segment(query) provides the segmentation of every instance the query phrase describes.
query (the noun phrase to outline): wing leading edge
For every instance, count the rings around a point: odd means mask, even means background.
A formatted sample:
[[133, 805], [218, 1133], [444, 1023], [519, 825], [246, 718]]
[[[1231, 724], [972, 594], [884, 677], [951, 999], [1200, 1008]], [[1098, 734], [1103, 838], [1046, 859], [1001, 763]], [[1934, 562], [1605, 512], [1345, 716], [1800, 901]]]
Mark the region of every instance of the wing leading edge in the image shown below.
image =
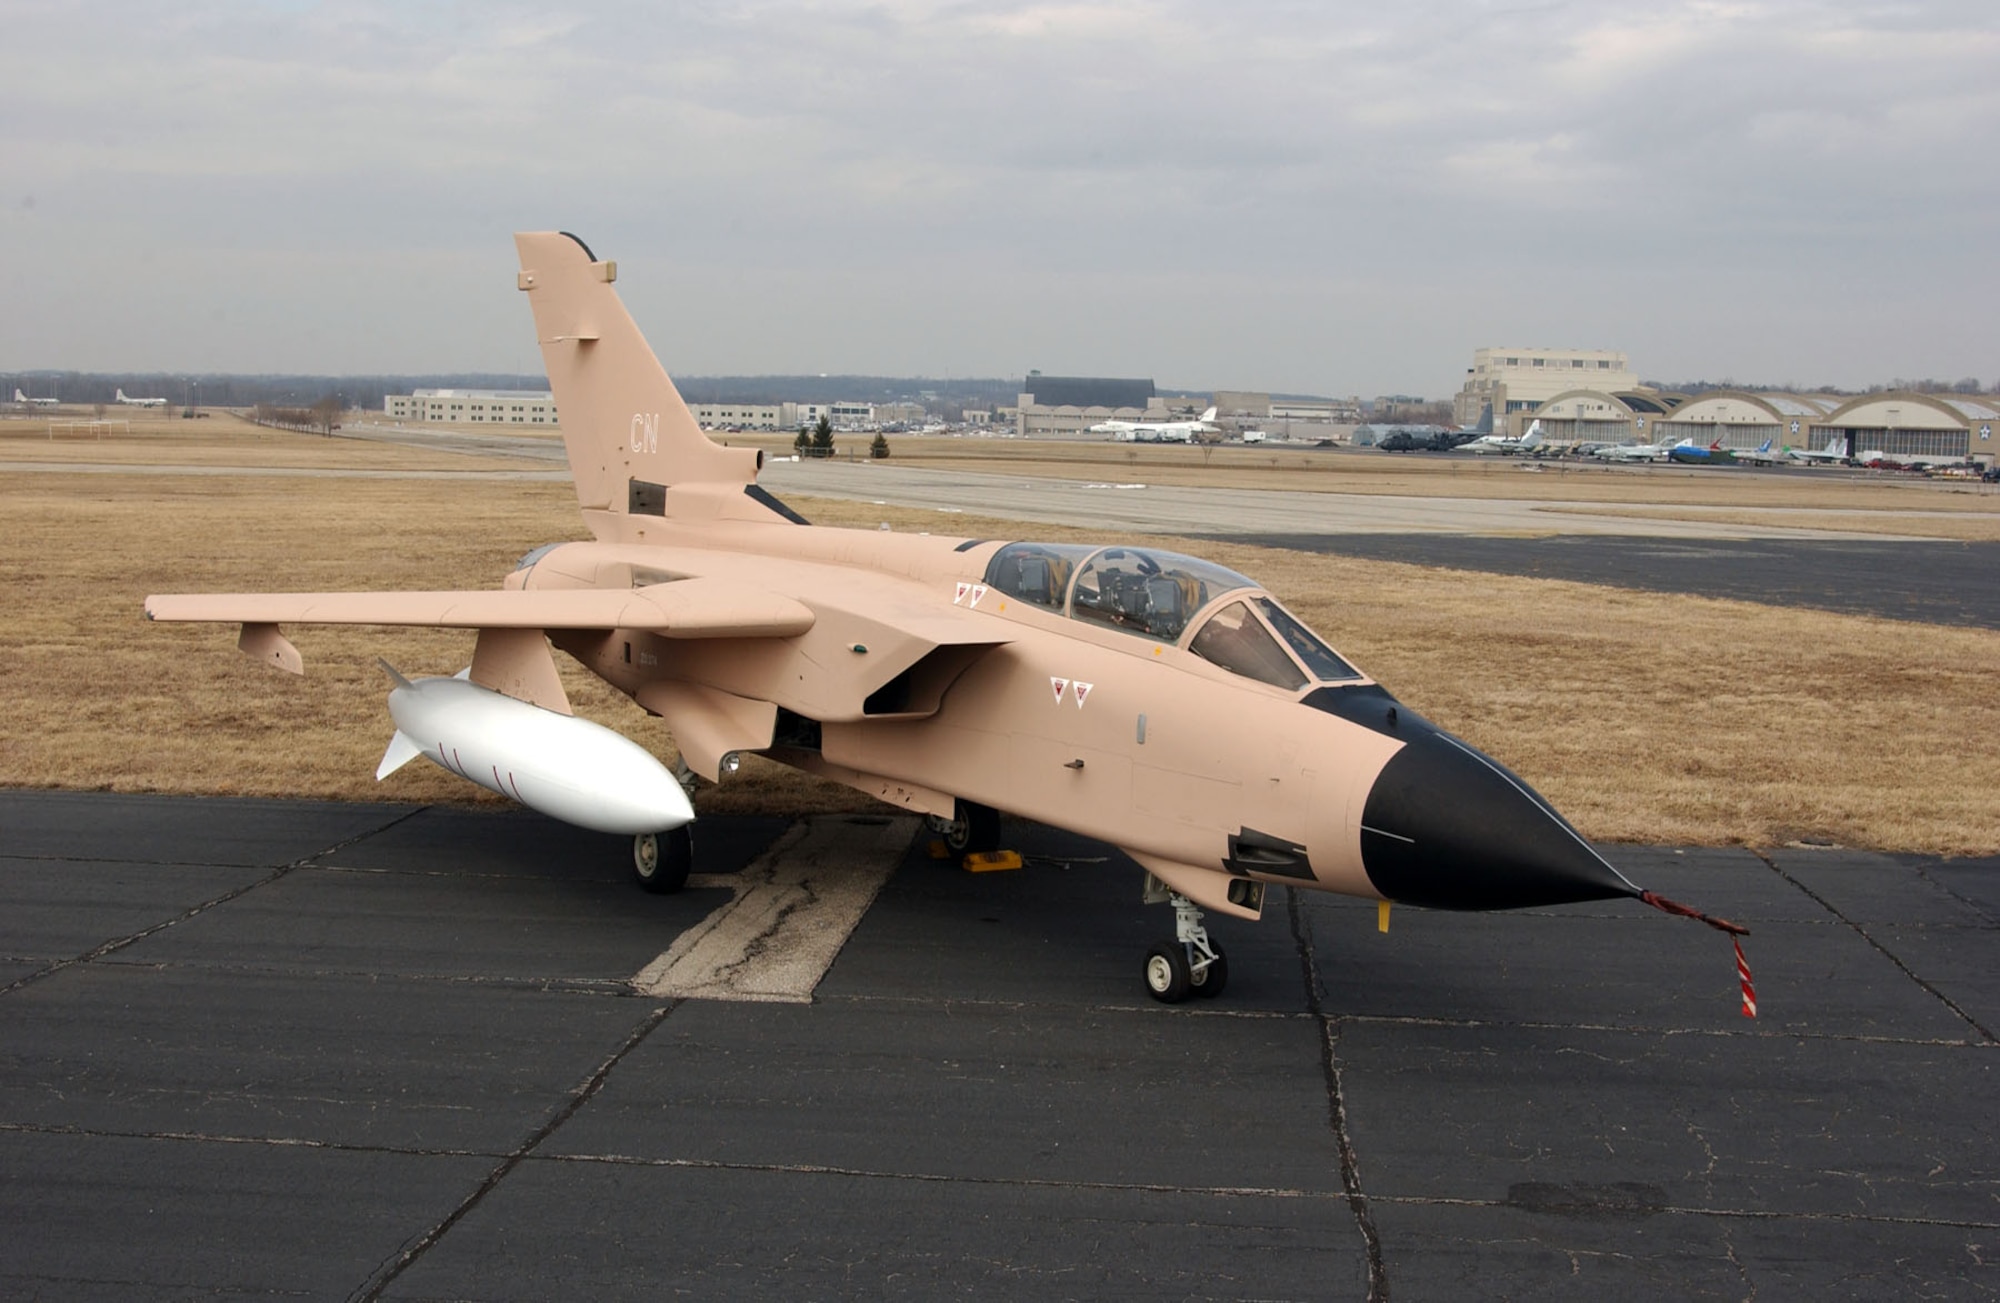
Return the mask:
[[148, 619], [169, 622], [361, 624], [478, 629], [642, 629], [670, 638], [792, 637], [807, 632], [815, 622], [813, 611], [802, 603], [780, 594], [718, 579], [697, 578], [632, 589], [596, 589], [290, 593], [185, 594], [148, 596], [144, 608]]

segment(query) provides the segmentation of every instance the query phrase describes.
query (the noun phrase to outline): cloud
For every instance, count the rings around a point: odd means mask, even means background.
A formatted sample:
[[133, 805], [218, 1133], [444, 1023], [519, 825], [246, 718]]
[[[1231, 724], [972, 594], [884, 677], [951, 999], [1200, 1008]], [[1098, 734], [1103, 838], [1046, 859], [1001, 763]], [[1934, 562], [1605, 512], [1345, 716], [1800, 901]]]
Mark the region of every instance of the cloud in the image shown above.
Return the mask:
[[[339, 369], [366, 353], [422, 371], [520, 351], [517, 304], [473, 285], [510, 278], [509, 230], [567, 225], [626, 263], [633, 306], [673, 345], [677, 370], [1080, 370], [1084, 353], [1172, 383], [1434, 393], [1449, 389], [1473, 346], [1540, 339], [1630, 347], [1647, 372], [1880, 376], [1990, 370], [1975, 309], [2000, 291], [1987, 251], [2000, 202], [1988, 155], [2000, 107], [1990, 76], [2000, 36], [1990, 3], [1431, 1], [1411, 3], [808, 3], [114, 3], [88, 7], [28, 3], [9, 18], [16, 58], [0, 88], [0, 136], [20, 202], [0, 206], [0, 290], [22, 309], [0, 315], [0, 365]], [[1882, 310], [1849, 318], [1835, 358], [1825, 329], [1775, 332], [1755, 316], [1679, 307], [1690, 295], [1831, 314], [1864, 296]], [[190, 299], [225, 298], [257, 329], [174, 330]], [[280, 328], [290, 295], [319, 299], [311, 335]], [[103, 302], [119, 302], [131, 329], [103, 330]]]

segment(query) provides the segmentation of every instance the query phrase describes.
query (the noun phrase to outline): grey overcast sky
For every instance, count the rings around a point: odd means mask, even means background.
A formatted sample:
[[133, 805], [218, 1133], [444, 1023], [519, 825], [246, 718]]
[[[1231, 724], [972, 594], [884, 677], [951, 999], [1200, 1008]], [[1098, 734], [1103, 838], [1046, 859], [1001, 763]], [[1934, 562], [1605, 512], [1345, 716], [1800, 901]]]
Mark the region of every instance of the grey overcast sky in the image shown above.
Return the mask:
[[513, 229], [569, 228], [620, 265], [620, 289], [670, 372], [1151, 375], [1165, 386], [1446, 395], [1482, 344], [1625, 348], [1648, 378], [1857, 385], [1916, 376], [2000, 378], [2000, 5], [1993, 0], [1340, 0], [1108, 3], [761, 3], [301, 3], [282, 0], [9, 0], [0, 100], [0, 368], [254, 372], [540, 370], [527, 311], [514, 289]]

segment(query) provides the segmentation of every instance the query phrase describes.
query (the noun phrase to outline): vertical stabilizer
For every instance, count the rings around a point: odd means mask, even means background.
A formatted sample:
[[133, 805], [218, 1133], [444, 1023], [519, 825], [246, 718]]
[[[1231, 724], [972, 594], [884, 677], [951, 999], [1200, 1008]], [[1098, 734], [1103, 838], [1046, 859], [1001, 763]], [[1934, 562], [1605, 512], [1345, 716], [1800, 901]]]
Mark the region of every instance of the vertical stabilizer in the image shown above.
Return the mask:
[[516, 234], [520, 263], [518, 285], [528, 296], [578, 495], [583, 509], [644, 516], [676, 515], [697, 500], [705, 502], [704, 514], [715, 514], [716, 489], [745, 504], [744, 488], [754, 483], [760, 455], [756, 450], [724, 448], [712, 442], [703, 432], [613, 288], [617, 265], [597, 259], [579, 238], [559, 231]]

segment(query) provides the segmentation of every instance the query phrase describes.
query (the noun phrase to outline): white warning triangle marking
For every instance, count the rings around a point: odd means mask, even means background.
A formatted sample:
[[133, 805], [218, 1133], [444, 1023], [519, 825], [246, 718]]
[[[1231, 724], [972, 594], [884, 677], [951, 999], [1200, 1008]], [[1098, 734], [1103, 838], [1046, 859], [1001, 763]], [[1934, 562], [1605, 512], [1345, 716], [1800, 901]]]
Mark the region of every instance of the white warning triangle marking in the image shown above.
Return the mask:
[[1054, 691], [1055, 700], [1059, 705], [1062, 700], [1065, 692], [1069, 685], [1069, 681], [1063, 678], [1051, 677], [1050, 681]]
[[1094, 688], [1094, 684], [1076, 680], [1074, 684], [1074, 696], [1079, 709], [1083, 708], [1086, 698]]
[[988, 591], [986, 585], [981, 584], [972, 586], [971, 593], [971, 606], [976, 608]]
[[962, 604], [973, 585], [966, 582], [961, 581], [956, 584], [954, 600], [955, 605]]

